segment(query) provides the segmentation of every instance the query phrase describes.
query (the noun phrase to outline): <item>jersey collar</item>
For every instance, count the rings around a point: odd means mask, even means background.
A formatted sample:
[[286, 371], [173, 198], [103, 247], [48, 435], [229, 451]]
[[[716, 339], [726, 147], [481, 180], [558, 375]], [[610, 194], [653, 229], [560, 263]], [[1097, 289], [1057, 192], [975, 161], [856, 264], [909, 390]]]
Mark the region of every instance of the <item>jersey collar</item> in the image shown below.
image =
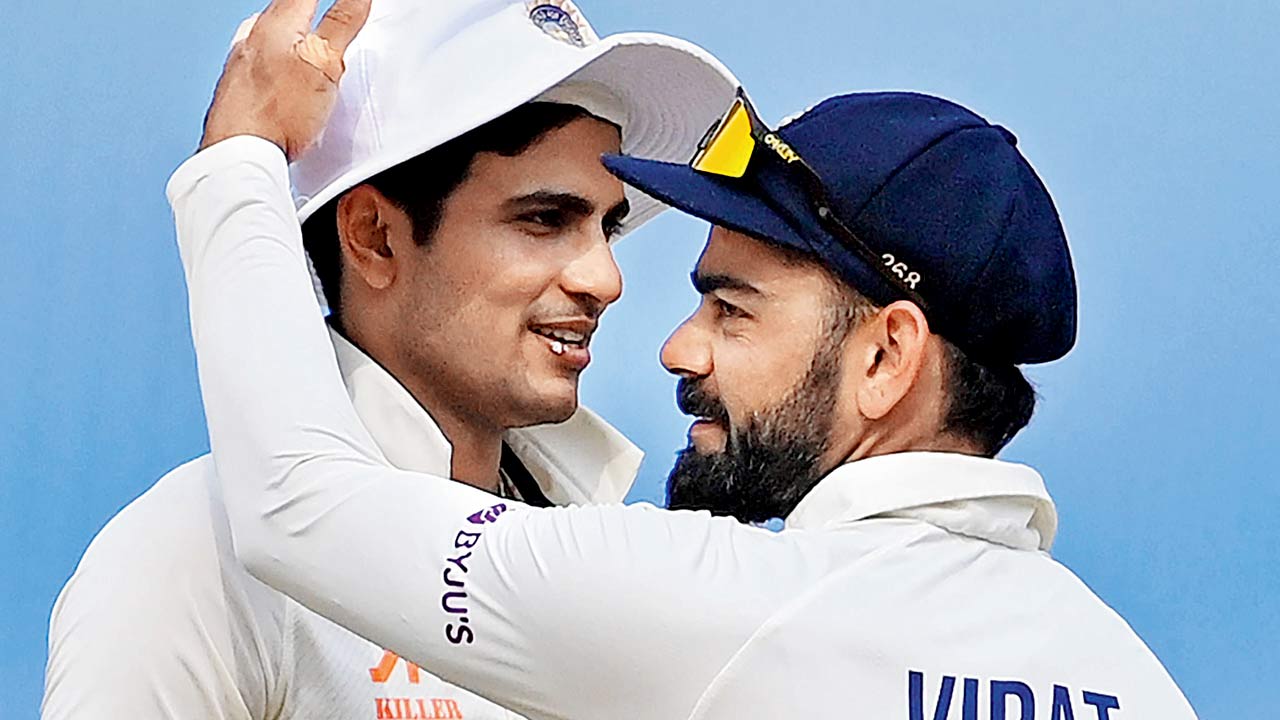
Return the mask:
[[[620, 503], [634, 482], [643, 454], [628, 439], [591, 411], [582, 406], [567, 422], [508, 431], [505, 440], [525, 465], [550, 501], [557, 504]], [[329, 328], [338, 364], [355, 410], [388, 461], [397, 468], [449, 477], [452, 447], [432, 417], [393, 376], [333, 328]]]
[[1049, 550], [1056, 534], [1057, 512], [1038, 472], [1028, 466], [987, 458], [940, 452], [905, 452], [862, 459], [836, 468], [813, 488], [786, 519], [787, 528], [820, 528], [880, 517], [917, 519], [956, 533], [979, 538], [1015, 548]]

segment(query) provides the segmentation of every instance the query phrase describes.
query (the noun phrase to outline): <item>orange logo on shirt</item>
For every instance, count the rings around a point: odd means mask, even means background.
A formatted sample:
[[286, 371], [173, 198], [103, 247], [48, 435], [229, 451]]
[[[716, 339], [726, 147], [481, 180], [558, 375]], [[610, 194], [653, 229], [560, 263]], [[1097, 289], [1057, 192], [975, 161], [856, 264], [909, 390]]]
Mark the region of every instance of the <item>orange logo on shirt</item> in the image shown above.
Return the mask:
[[[400, 661], [400, 657], [390, 651], [385, 651], [379, 665], [368, 670], [374, 683], [387, 683], [396, 665]], [[411, 684], [420, 684], [420, 667], [411, 662], [405, 661], [408, 675], [408, 679]]]
[[463, 715], [455, 700], [436, 698], [376, 698], [377, 720], [463, 720]]
[[[462, 720], [464, 716], [456, 700], [445, 698], [413, 697], [375, 697], [376, 716], [377, 720]], [[402, 659], [392, 651], [385, 651], [378, 666], [368, 669], [373, 682], [383, 684], [390, 680], [396, 666]], [[417, 685], [421, 683], [421, 670], [417, 664], [404, 660], [409, 684]]]

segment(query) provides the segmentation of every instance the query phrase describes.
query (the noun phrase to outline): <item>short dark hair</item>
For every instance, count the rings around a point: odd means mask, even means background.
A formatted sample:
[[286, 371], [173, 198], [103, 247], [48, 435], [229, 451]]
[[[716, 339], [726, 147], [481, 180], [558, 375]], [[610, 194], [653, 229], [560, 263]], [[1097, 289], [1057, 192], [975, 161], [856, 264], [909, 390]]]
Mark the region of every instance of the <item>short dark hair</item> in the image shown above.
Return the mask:
[[[438, 227], [446, 200], [467, 177], [476, 155], [486, 151], [510, 158], [521, 154], [546, 134], [582, 117], [594, 117], [578, 106], [532, 101], [417, 156], [381, 172], [360, 183], [374, 187], [408, 215], [412, 223], [415, 243], [427, 246]], [[332, 321], [341, 322], [341, 298], [342, 254], [337, 225], [337, 206], [344, 192], [321, 207], [304, 222], [302, 229], [304, 246], [321, 283]]]
[[994, 457], [1031, 420], [1036, 404], [1036, 392], [1018, 366], [1010, 364], [990, 365], [977, 362], [956, 345], [944, 338], [944, 368], [948, 405], [941, 432], [973, 441], [985, 456]]

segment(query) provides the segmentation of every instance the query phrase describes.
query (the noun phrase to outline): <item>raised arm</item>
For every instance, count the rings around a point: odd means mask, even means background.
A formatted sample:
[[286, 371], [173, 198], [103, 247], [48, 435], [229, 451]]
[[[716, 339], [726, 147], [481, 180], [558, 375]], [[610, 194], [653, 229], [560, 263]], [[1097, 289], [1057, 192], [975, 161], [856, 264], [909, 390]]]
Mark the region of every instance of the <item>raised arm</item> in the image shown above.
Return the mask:
[[[445, 480], [411, 476], [388, 467], [351, 407], [312, 291], [289, 187], [286, 156], [301, 153], [324, 126], [342, 69], [341, 55], [368, 13], [369, 0], [339, 0], [313, 34], [309, 33], [316, 0], [276, 0], [233, 48], [206, 121], [202, 151], [177, 170], [168, 187], [189, 287], [191, 320], [210, 435], [238, 555], [253, 574], [312, 609], [381, 644], [418, 659], [444, 653], [464, 631], [441, 624], [442, 565], [455, 551], [461, 520], [497, 502], [485, 493]], [[440, 493], [424, 498], [426, 484], [438, 485]], [[384, 591], [394, 573], [395, 592]]]
[[[308, 137], [287, 128], [320, 127], [306, 118], [277, 120], [252, 108], [287, 109], [300, 88], [320, 92], [334, 83], [315, 63], [298, 59], [297, 47], [346, 46], [303, 39], [308, 13], [273, 15], [273, 4], [229, 61], [206, 127], [206, 148], [176, 172], [169, 186], [189, 288], [193, 332], [211, 441], [238, 555], [255, 576], [322, 615], [490, 699], [534, 717], [679, 717], [693, 706], [700, 690], [760, 624], [789, 595], [787, 578], [799, 572], [777, 537], [704, 515], [622, 507], [533, 510], [441, 478], [404, 472], [388, 467], [349, 404], [313, 292], [289, 189], [285, 151], [306, 146]], [[271, 73], [297, 73], [315, 83], [270, 81]], [[267, 32], [291, 32], [296, 44], [284, 43]], [[350, 13], [357, 0], [334, 5]], [[299, 105], [304, 116], [314, 97]], [[750, 577], [768, 579], [757, 589]], [[755, 576], [742, 569], [765, 567]]]

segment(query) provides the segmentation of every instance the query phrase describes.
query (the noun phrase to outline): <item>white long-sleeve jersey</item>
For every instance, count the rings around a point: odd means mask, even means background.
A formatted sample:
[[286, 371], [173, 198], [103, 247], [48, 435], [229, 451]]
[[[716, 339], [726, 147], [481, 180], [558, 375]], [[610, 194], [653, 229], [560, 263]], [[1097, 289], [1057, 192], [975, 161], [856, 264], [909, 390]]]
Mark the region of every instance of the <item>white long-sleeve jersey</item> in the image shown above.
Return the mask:
[[[430, 666], [419, 667], [321, 617], [250, 576], [235, 558], [213, 458], [205, 456], [176, 468], [112, 519], [93, 541], [56, 601], [50, 622], [43, 720], [186, 720], [510, 720], [515, 714], [431, 675]], [[642, 455], [626, 438], [585, 407], [564, 423], [509, 430], [504, 439], [546, 498], [556, 504], [620, 503], [634, 479]], [[430, 415], [390, 373], [335, 331], [326, 352], [337, 361], [351, 403], [387, 462], [403, 470], [448, 475], [453, 447]], [[365, 530], [376, 541], [378, 528]]]
[[[508, 720], [516, 715], [443, 680], [310, 611], [249, 575], [235, 557], [212, 457], [205, 456], [174, 469], [111, 520], [94, 539], [54, 606], [49, 628], [49, 651], [42, 720], [68, 720], [90, 717], [102, 720], [183, 720], [191, 717], [212, 720]], [[508, 431], [506, 442], [535, 479], [546, 498], [556, 504], [618, 502], [625, 496], [640, 462], [640, 452], [598, 416], [583, 407], [566, 423]], [[451, 464], [452, 446], [427, 412], [391, 374], [337, 333], [331, 332], [332, 348], [354, 408], [389, 463], [406, 470], [447, 475]]]
[[192, 326], [212, 444], [238, 555], [255, 576], [313, 610], [483, 696], [534, 718], [736, 719], [747, 717], [1061, 720], [1195, 717], [1164, 668], [1120, 617], [1047, 553], [1057, 523], [1039, 474], [1025, 466], [952, 454], [906, 453], [847, 463], [822, 480], [775, 534], [702, 513], [668, 512], [645, 505], [532, 509], [459, 484], [386, 466], [343, 390], [309, 280], [282, 152], [264, 140], [240, 136], [209, 148], [180, 168], [168, 186], [189, 286]]

